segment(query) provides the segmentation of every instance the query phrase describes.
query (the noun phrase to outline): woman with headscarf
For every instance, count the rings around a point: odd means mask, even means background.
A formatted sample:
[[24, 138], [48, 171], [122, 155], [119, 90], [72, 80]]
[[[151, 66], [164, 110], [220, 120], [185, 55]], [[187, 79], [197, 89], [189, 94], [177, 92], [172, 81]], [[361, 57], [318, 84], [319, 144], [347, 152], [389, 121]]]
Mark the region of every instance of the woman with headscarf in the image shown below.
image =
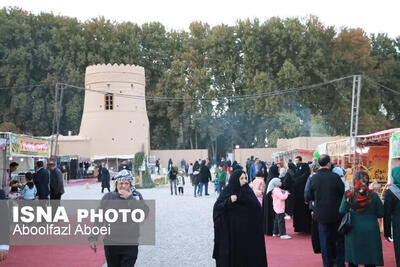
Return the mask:
[[173, 167], [173, 163], [171, 157], [168, 162], [168, 171], [170, 171]]
[[[392, 169], [393, 184], [387, 189], [385, 193], [384, 208], [384, 233], [386, 240], [393, 237], [396, 262], [397, 267], [400, 267], [400, 166]], [[393, 233], [391, 232], [393, 227]]]
[[305, 203], [304, 198], [304, 193], [306, 182], [310, 175], [310, 169], [308, 164], [299, 162], [298, 165], [295, 176], [293, 186], [293, 203], [294, 201], [293, 208], [293, 224], [295, 232], [310, 233], [311, 231], [311, 213], [309, 209], [308, 204]]
[[247, 183], [247, 178], [245, 172], [241, 170], [237, 170], [232, 173], [227, 187], [222, 191], [215, 204], [213, 210], [214, 232], [214, 246], [213, 257], [216, 261], [216, 267], [263, 267], [267, 266], [265, 243], [262, 228], [262, 211], [259, 203], [252, 190]]
[[341, 204], [339, 211], [343, 214], [347, 212], [351, 212], [351, 217], [352, 229], [345, 236], [345, 260], [349, 263], [349, 267], [352, 267], [363, 264], [367, 267], [383, 266], [383, 260], [381, 236], [378, 222], [378, 218], [384, 217], [384, 208], [379, 196], [368, 188], [369, 180], [369, 175], [365, 172], [357, 172], [354, 176], [353, 182], [354, 188], [346, 192]]
[[268, 173], [267, 168], [265, 162], [264, 163], [262, 160], [261, 165], [260, 171], [263, 173], [264, 181], [266, 183], [266, 187], [268, 185], [267, 183], [268, 177]]
[[287, 172], [286, 169], [287, 168], [281, 167], [279, 173], [279, 177], [282, 181], [286, 175]]
[[272, 194], [273, 187], [270, 186], [270, 181], [274, 178], [279, 178], [279, 169], [277, 165], [273, 164], [269, 169], [267, 181], [266, 180], [267, 189], [263, 197], [263, 216], [264, 234], [270, 236], [274, 235], [273, 234], [273, 229], [275, 217], [275, 213], [273, 209], [273, 205]]
[[293, 216], [294, 203], [293, 198], [293, 189], [294, 179], [296, 171], [296, 167], [294, 163], [290, 162], [288, 164], [288, 170], [287, 170], [285, 175], [282, 179], [282, 188], [286, 190], [290, 193], [287, 199], [286, 200], [285, 207], [285, 211], [289, 216]]

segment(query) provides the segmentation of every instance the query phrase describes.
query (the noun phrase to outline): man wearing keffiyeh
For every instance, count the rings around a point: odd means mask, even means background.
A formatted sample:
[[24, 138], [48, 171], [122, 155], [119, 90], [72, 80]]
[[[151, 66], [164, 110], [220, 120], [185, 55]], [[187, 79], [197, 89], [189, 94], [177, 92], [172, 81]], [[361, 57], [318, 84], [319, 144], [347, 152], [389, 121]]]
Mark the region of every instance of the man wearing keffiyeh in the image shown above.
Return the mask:
[[[116, 241], [109, 237], [104, 237], [104, 249], [108, 267], [121, 267], [134, 266], [136, 262], [138, 254], [138, 245], [132, 245], [134, 243], [127, 245], [112, 244]], [[124, 169], [115, 176], [115, 191], [107, 193], [103, 196], [102, 201], [107, 200], [143, 200], [142, 195], [138, 192], [133, 184], [133, 178], [132, 173], [128, 170]], [[89, 239], [91, 248], [96, 252], [98, 237], [93, 235]], [[149, 207], [142, 201], [136, 204], [145, 212], [146, 216], [149, 212]], [[135, 224], [136, 228], [129, 232], [125, 231], [128, 236], [133, 233], [139, 233], [139, 230]], [[121, 224], [122, 228], [125, 225], [130, 229], [128, 224]], [[122, 232], [122, 230], [118, 228], [117, 232]], [[108, 208], [102, 206], [103, 210]]]

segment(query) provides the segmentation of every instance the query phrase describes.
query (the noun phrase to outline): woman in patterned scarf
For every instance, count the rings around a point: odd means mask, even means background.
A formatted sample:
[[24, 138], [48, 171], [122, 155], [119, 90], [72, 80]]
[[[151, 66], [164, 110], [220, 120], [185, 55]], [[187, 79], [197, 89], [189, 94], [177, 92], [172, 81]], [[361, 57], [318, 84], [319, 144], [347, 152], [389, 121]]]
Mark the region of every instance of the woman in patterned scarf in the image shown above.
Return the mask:
[[367, 173], [363, 172], [359, 172], [355, 174], [353, 181], [354, 188], [348, 191], [343, 198], [339, 211], [343, 214], [347, 212], [351, 212], [352, 223], [353, 227], [349, 233], [345, 235], [345, 260], [349, 263], [349, 267], [364, 265], [367, 267], [382, 266], [383, 264], [382, 244], [379, 226], [377, 219], [383, 217], [384, 213], [383, 205], [378, 195], [372, 191], [369, 190], [369, 177]]
[[367, 173], [365, 172], [357, 172], [354, 177], [353, 181], [354, 183], [354, 187], [346, 193], [346, 197], [350, 207], [351, 208], [359, 213], [364, 213], [367, 206], [371, 203], [373, 196], [373, 191], [369, 191], [369, 177]]

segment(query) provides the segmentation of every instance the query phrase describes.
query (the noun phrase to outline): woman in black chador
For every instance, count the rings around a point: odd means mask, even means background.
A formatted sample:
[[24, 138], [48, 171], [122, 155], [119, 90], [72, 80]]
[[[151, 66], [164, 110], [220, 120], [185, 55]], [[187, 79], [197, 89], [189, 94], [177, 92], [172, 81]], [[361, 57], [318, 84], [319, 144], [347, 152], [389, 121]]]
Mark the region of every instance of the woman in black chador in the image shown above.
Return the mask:
[[293, 215], [293, 221], [294, 231], [297, 232], [307, 233], [311, 233], [311, 212], [307, 204], [305, 204], [304, 197], [304, 193], [306, 182], [310, 175], [310, 169], [307, 163], [298, 163], [297, 170], [295, 176], [293, 188], [293, 200], [294, 204]]
[[267, 262], [262, 223], [262, 209], [257, 199], [252, 190], [247, 183], [247, 178], [245, 172], [241, 170], [236, 170], [230, 177], [228, 186], [223, 190], [214, 205], [213, 213], [214, 229], [214, 246], [213, 257], [216, 261], [216, 267], [267, 267]]
[[290, 162], [288, 164], [288, 170], [285, 176], [282, 180], [282, 189], [286, 190], [290, 193], [288, 197], [285, 202], [285, 211], [289, 216], [293, 216], [294, 203], [293, 199], [293, 195], [294, 179], [296, 171], [296, 167], [294, 163]]
[[269, 187], [269, 182], [274, 178], [279, 178], [279, 169], [277, 165], [273, 164], [270, 168], [268, 174], [268, 176], [266, 182], [267, 189], [264, 195], [263, 196], [263, 204], [262, 202], [263, 210], [263, 231], [265, 235], [272, 236], [273, 234], [273, 230], [275, 215], [275, 213], [273, 209], [272, 192], [273, 188]]

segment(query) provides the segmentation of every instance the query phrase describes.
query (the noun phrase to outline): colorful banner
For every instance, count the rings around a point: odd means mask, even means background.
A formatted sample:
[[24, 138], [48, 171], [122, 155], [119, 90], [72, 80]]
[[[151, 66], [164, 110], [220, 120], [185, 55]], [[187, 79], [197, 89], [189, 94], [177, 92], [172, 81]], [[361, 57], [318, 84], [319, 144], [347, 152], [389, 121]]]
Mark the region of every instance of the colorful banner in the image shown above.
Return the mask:
[[390, 140], [391, 150], [391, 158], [400, 158], [400, 132], [396, 132], [394, 133], [393, 133]]
[[3, 150], [5, 150], [7, 142], [7, 139], [0, 138], [0, 151]]
[[368, 152], [368, 159], [367, 166], [365, 166], [370, 176], [370, 181], [372, 182], [375, 178], [378, 182], [383, 183], [387, 183], [388, 171], [389, 149], [389, 147], [370, 147], [369, 151]]
[[20, 156], [24, 157], [28, 156], [37, 157], [50, 157], [51, 151], [51, 141], [49, 140], [38, 139], [21, 136], [10, 134], [10, 154], [13, 156]]

